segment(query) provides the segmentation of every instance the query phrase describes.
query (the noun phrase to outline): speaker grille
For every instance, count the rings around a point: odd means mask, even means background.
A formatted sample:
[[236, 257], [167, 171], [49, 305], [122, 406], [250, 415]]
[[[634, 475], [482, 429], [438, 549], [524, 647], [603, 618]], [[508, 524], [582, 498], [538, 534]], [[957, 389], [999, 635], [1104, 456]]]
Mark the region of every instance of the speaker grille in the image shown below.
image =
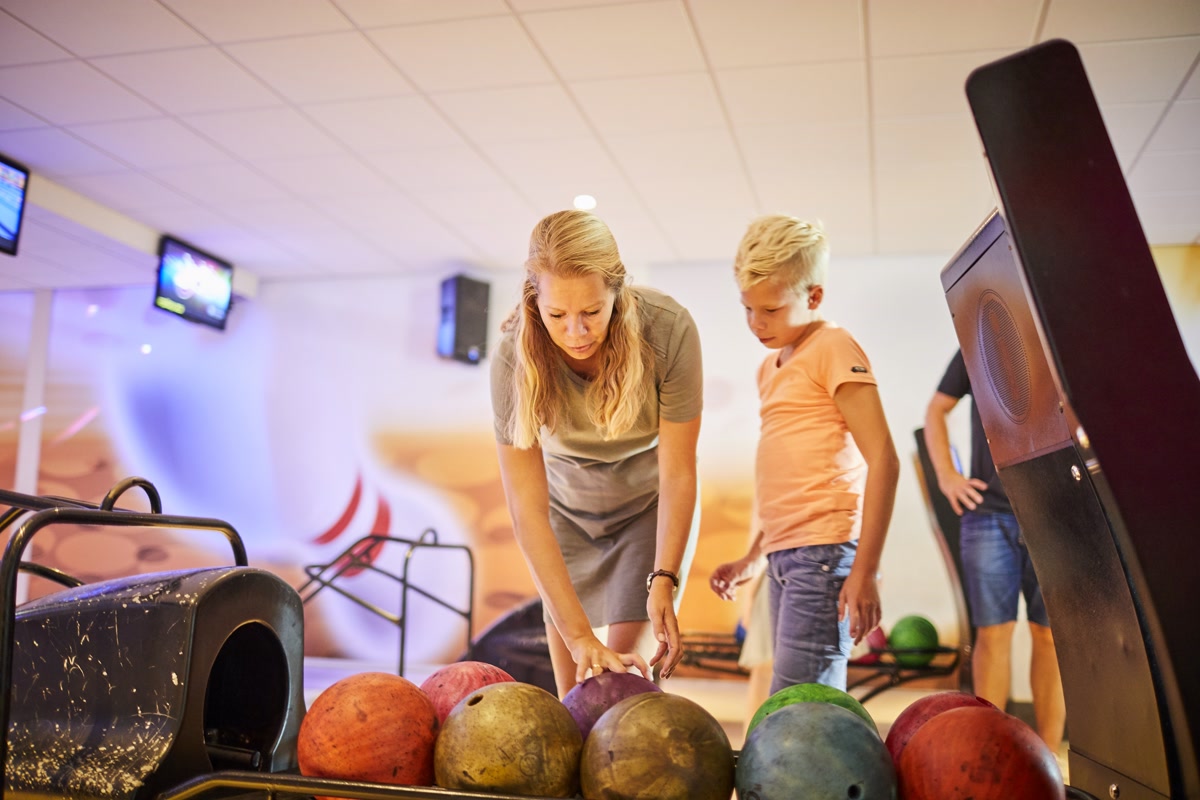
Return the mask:
[[979, 296], [978, 333], [984, 365], [990, 386], [1004, 412], [1016, 423], [1025, 422], [1031, 407], [1031, 370], [1019, 330], [1007, 306], [997, 293], [988, 289]]

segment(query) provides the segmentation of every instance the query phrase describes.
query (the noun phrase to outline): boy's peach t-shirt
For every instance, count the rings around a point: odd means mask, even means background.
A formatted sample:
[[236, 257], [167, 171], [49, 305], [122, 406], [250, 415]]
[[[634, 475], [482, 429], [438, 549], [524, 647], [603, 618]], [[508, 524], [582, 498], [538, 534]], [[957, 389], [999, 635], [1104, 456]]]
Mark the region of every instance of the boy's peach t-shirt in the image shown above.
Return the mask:
[[762, 547], [766, 553], [803, 546], [838, 543], [857, 539], [861, 525], [861, 506], [868, 467], [834, 401], [835, 391], [846, 382], [877, 384], [866, 355], [849, 333], [827, 321], [780, 367], [777, 352], [772, 352], [760, 366], [758, 374], [761, 425], [756, 464], [756, 499], [763, 532]]

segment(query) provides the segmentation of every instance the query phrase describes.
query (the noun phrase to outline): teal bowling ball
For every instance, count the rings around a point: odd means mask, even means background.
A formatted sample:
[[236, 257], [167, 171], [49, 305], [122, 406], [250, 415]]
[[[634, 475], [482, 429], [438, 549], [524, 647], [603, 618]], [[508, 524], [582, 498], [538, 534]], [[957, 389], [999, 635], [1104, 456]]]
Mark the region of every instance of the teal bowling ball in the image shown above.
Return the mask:
[[890, 754], [874, 728], [859, 716], [840, 706], [818, 702], [792, 704], [778, 709], [769, 715], [748, 735], [738, 758], [735, 776], [737, 800], [896, 800], [897, 778]]

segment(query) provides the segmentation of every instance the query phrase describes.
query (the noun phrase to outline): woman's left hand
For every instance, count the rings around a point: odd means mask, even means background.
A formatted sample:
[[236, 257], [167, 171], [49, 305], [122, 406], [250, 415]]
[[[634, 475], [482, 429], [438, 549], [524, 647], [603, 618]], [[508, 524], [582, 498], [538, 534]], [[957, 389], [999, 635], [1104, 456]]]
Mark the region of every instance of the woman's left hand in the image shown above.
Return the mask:
[[647, 603], [648, 614], [657, 643], [657, 651], [648, 663], [652, 667], [660, 664], [660, 674], [663, 679], [669, 678], [683, 655], [682, 644], [673, 602], [673, 585], [671, 581], [659, 579], [652, 584]]

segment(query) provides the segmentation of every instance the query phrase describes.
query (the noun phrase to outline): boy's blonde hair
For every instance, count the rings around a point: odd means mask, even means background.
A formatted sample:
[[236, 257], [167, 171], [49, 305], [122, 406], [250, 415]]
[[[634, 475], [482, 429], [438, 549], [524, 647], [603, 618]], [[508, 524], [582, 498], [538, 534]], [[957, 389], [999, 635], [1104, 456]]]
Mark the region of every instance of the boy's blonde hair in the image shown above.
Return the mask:
[[598, 274], [614, 295], [613, 311], [600, 355], [599, 370], [585, 394], [589, 416], [607, 441], [630, 429], [637, 420], [647, 389], [648, 348], [642, 334], [636, 298], [627, 282], [627, 274], [612, 233], [603, 221], [586, 211], [569, 210], [551, 214], [537, 223], [531, 235], [521, 302], [501, 327], [503, 331], [513, 330], [515, 342], [512, 415], [507, 422], [509, 435], [515, 447], [529, 448], [540, 444], [542, 425], [553, 432], [566, 404], [564, 388], [559, 381], [561, 356], [544, 325], [537, 304], [538, 279], [544, 275], [576, 277]]
[[740, 290], [744, 291], [765, 280], [774, 279], [798, 292], [803, 292], [814, 286], [825, 284], [829, 254], [829, 243], [820, 222], [809, 222], [785, 215], [769, 215], [757, 219], [751, 223], [739, 245], [734, 264], [735, 277]]

